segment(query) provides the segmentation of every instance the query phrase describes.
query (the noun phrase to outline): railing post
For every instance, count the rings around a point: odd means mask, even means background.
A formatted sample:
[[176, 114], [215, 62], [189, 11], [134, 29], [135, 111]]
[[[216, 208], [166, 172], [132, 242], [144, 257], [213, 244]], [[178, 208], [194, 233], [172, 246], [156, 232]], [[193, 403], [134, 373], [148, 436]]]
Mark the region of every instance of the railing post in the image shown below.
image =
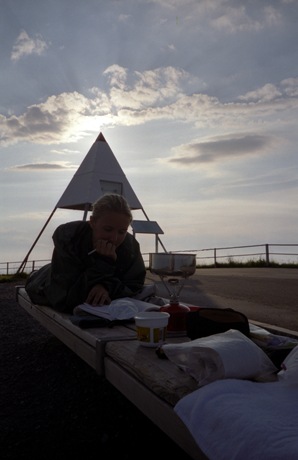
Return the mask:
[[214, 248], [214, 266], [216, 267], [217, 266], [216, 255], [216, 248]]
[[7, 264], [6, 273], [8, 276], [9, 274], [9, 262], [7, 262], [6, 266]]
[[266, 259], [266, 266], [269, 266], [270, 264], [269, 248], [269, 244], [267, 244], [265, 245]]

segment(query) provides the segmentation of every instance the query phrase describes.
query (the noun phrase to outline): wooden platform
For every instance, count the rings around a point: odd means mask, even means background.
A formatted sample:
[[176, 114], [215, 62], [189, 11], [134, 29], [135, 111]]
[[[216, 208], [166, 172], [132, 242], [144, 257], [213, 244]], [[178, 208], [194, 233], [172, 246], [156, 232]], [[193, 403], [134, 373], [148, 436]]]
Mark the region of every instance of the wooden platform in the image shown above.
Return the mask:
[[[181, 370], [170, 361], [158, 358], [154, 348], [146, 348], [137, 341], [111, 342], [106, 343], [104, 363], [106, 378], [126, 397], [167, 435], [195, 460], [203, 460], [207, 458], [197, 445], [187, 429], [173, 410], [174, 405], [182, 397], [197, 389], [197, 385], [194, 379]], [[181, 338], [172, 338], [168, 341], [181, 341]]]
[[[140, 345], [137, 339], [134, 325], [82, 329], [72, 323], [70, 319], [70, 315], [57, 312], [50, 308], [32, 304], [23, 286], [17, 286], [16, 291], [17, 303], [49, 331], [59, 339], [88, 364], [100, 375], [105, 375], [106, 379], [114, 386], [138, 408], [166, 434], [195, 460], [206, 460], [205, 456], [198, 447], [189, 431], [174, 412], [173, 408], [177, 400], [197, 388], [195, 381], [177, 368], [174, 364], [167, 360], [159, 359], [154, 348], [148, 348]], [[187, 339], [179, 337], [169, 339], [181, 341]]]
[[[155, 349], [142, 346], [137, 340], [134, 324], [117, 325], [112, 328], [107, 327], [83, 329], [73, 324], [70, 319], [71, 315], [57, 312], [50, 308], [32, 304], [23, 286], [17, 286], [16, 291], [17, 302], [23, 308], [34, 318], [95, 370], [98, 374], [103, 376], [138, 408], [194, 460], [206, 460], [206, 456], [200, 449], [189, 431], [174, 411], [175, 404], [182, 398], [197, 389], [196, 381], [181, 370], [170, 361], [161, 359], [157, 355]], [[271, 327], [273, 333], [283, 335], [287, 335], [297, 338], [297, 333], [288, 330]], [[185, 337], [170, 337], [167, 342], [189, 340]], [[252, 322], [259, 326], [270, 330], [270, 326], [263, 323]]]
[[29, 298], [23, 286], [16, 286], [16, 297], [18, 304], [22, 307], [34, 318], [95, 370], [100, 375], [104, 375], [104, 350], [106, 342], [111, 340], [115, 341], [136, 340], [136, 334], [133, 327], [116, 325], [112, 328], [104, 327], [88, 329], [82, 329], [71, 322], [70, 317], [72, 315], [57, 312], [50, 308], [45, 306], [39, 306], [32, 303]]

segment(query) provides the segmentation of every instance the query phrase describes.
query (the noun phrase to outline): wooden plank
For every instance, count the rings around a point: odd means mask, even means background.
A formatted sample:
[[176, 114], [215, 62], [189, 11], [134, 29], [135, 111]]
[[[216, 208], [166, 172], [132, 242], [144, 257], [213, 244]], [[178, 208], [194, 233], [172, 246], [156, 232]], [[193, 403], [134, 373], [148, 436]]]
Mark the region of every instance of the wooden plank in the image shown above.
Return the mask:
[[118, 325], [112, 328], [101, 327], [103, 328], [82, 329], [72, 323], [69, 319], [70, 315], [58, 312], [48, 307], [35, 305], [30, 300], [23, 286], [16, 286], [16, 292], [17, 302], [22, 307], [43, 326], [60, 340], [89, 365], [100, 375], [104, 375], [104, 370], [103, 361], [105, 344], [110, 340], [116, 341], [121, 340], [131, 340], [136, 339], [136, 333], [134, 330]]
[[83, 329], [72, 323], [70, 319], [70, 314], [58, 312], [49, 307], [36, 305], [31, 303], [30, 299], [23, 286], [21, 287], [17, 287], [17, 301], [20, 302], [24, 300], [33, 307], [32, 315], [38, 311], [42, 311], [50, 320], [52, 319], [65, 327], [94, 347], [96, 346], [97, 340], [108, 341], [112, 338], [114, 340], [123, 340], [130, 339], [128, 340], [136, 339], [136, 335], [135, 328], [118, 325], [112, 328], [106, 327]]
[[189, 431], [174, 411], [172, 406], [161, 399], [146, 386], [142, 384], [139, 380], [135, 378], [120, 365], [107, 356], [104, 360], [106, 378], [114, 386], [141, 411], [167, 435], [187, 453], [193, 460], [206, 460], [207, 458], [199, 448]]
[[[112, 341], [106, 344], [105, 353], [107, 355], [121, 366], [131, 375], [147, 387], [151, 389], [157, 396], [173, 406], [184, 396], [197, 389], [197, 382], [190, 376], [169, 360], [165, 359], [159, 359], [154, 348], [145, 347], [141, 345], [136, 341], [127, 341], [119, 343]], [[171, 339], [171, 342], [179, 340], [177, 339]]]
[[249, 322], [264, 329], [265, 329], [273, 334], [284, 336], [292, 338], [298, 339], [298, 332], [289, 329], [276, 326], [270, 324], [257, 321], [249, 319]]

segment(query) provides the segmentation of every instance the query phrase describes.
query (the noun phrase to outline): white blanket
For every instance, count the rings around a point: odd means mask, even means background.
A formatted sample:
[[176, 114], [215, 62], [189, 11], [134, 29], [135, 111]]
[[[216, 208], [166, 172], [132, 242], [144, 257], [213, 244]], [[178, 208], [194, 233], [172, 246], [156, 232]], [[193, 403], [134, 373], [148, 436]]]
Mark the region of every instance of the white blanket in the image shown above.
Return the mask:
[[207, 385], [182, 398], [176, 405], [174, 409], [190, 431], [200, 448], [210, 460], [298, 460], [298, 384], [281, 381], [266, 383], [258, 383], [245, 380], [228, 379], [214, 382]]

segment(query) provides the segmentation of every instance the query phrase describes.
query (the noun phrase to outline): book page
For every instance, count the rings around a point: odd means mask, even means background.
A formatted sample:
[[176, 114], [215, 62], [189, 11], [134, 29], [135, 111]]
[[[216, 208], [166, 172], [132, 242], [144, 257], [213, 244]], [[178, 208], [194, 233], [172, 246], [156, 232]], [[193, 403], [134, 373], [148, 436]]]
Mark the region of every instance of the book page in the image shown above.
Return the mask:
[[124, 320], [131, 319], [138, 313], [144, 311], [160, 311], [160, 306], [132, 298], [126, 297], [119, 299], [113, 300], [109, 305], [97, 306], [93, 306], [86, 303], [79, 305], [75, 308], [74, 313], [76, 312], [76, 309], [82, 310], [91, 314], [94, 315], [111, 320]]

